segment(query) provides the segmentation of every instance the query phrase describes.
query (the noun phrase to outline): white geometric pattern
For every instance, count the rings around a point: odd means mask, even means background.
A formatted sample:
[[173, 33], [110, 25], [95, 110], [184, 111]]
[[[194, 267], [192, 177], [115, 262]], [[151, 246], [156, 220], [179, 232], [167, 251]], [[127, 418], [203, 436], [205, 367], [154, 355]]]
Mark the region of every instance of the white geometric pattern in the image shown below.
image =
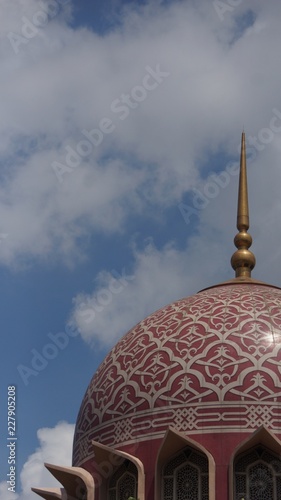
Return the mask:
[[84, 454], [83, 443], [94, 439], [110, 446], [163, 436], [168, 425], [189, 434], [212, 432], [251, 430], [262, 424], [280, 433], [281, 389], [281, 290], [270, 286], [251, 284], [232, 284], [218, 286], [171, 304], [156, 312], [141, 322], [119, 341], [102, 363], [91, 381], [81, 407], [77, 422], [74, 446], [74, 463], [78, 464]]

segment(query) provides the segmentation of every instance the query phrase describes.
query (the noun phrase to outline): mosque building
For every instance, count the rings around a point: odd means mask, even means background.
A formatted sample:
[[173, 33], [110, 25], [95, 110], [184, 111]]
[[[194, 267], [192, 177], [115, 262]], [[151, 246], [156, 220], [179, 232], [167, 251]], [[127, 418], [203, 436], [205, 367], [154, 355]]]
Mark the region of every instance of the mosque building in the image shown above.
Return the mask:
[[248, 232], [249, 227], [245, 135], [243, 131], [241, 150], [237, 221], [238, 233], [233, 240], [237, 249], [231, 259], [236, 278], [203, 290], [192, 296], [178, 300], [156, 311], [134, 327], [113, 347], [92, 378], [82, 401], [76, 424], [73, 448], [73, 466], [67, 467], [45, 464], [47, 468], [61, 484], [62, 488], [32, 489], [47, 500], [281, 500], [281, 289], [253, 279], [250, 274], [255, 265], [255, 257], [249, 249], [253, 240]]

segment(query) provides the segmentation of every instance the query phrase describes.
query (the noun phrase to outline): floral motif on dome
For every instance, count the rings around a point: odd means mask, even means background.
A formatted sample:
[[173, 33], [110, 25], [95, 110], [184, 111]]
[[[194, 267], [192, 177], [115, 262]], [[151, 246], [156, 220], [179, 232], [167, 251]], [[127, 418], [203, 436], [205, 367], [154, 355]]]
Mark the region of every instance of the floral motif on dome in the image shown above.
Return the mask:
[[207, 432], [225, 429], [230, 432], [250, 428], [266, 419], [268, 427], [274, 429], [278, 427], [278, 418], [281, 400], [281, 290], [263, 285], [241, 284], [219, 286], [178, 301], [161, 309], [142, 321], [119, 341], [102, 363], [91, 381], [83, 401], [77, 421], [74, 448], [74, 455], [78, 461], [80, 445], [86, 439], [95, 439], [111, 446], [137, 439], [145, 440], [155, 436], [163, 436], [168, 425], [189, 433]]

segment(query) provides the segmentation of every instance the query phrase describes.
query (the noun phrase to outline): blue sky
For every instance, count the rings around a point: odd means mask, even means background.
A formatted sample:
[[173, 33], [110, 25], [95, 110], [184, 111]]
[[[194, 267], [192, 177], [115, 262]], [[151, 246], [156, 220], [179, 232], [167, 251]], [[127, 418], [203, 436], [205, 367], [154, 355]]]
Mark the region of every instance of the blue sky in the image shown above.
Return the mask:
[[[254, 277], [277, 285], [281, 283], [280, 250], [281, 120], [279, 47], [281, 6], [274, 0], [264, 3], [260, 0], [238, 1], [234, 7], [230, 1], [122, 1], [3, 0], [0, 9], [1, 62], [0, 185], [1, 371], [0, 500], [31, 500], [30, 486], [52, 486], [52, 480], [42, 466], [44, 461], [70, 465], [73, 428], [80, 403], [91, 377], [112, 345], [142, 318], [167, 303], [234, 276], [229, 261], [234, 249], [239, 144], [243, 126], [247, 135], [251, 229], [257, 261]], [[17, 495], [9, 494], [6, 483], [7, 465], [7, 388], [11, 384], [17, 388]]]

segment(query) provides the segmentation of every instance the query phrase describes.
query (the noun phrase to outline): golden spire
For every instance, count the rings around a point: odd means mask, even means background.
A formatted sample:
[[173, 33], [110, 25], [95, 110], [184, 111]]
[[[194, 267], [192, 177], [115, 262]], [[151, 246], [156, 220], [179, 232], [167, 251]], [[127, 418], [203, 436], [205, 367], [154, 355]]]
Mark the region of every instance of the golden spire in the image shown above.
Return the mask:
[[251, 276], [251, 271], [255, 266], [255, 262], [256, 262], [254, 254], [248, 250], [252, 243], [252, 237], [246, 232], [249, 228], [248, 192], [247, 187], [246, 155], [245, 136], [244, 131], [242, 134], [240, 164], [239, 187], [238, 198], [237, 221], [237, 228], [239, 232], [234, 239], [234, 243], [237, 249], [231, 259], [231, 264], [236, 274], [236, 278], [244, 277], [249, 279]]

